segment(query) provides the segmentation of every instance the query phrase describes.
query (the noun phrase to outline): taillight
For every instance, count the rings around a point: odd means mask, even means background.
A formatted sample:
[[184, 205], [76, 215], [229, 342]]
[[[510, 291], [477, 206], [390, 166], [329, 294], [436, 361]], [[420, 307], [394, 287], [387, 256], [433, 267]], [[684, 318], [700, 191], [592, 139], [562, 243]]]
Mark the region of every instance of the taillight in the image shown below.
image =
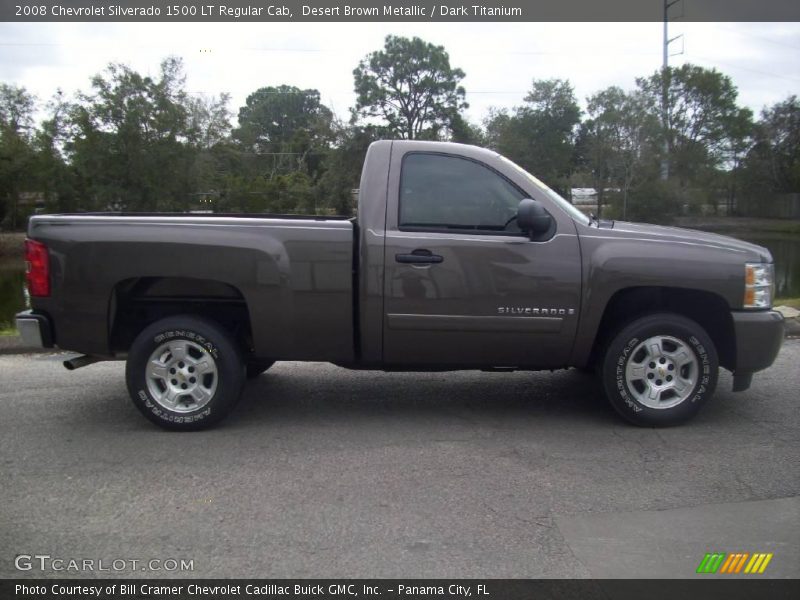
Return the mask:
[[28, 290], [30, 295], [36, 297], [46, 297], [50, 295], [50, 284], [49, 257], [47, 247], [43, 244], [34, 240], [26, 239], [25, 244], [26, 274], [27, 284]]

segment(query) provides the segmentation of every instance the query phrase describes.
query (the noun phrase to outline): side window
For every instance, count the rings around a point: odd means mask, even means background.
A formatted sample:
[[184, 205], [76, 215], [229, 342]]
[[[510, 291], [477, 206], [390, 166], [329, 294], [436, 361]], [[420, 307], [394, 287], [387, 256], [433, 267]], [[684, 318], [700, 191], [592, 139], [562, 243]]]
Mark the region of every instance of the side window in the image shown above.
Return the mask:
[[401, 173], [399, 222], [400, 228], [415, 229], [450, 229], [459, 230], [520, 232], [514, 219], [519, 202], [526, 196], [501, 176], [477, 162], [463, 158], [435, 154], [411, 153], [404, 158]]

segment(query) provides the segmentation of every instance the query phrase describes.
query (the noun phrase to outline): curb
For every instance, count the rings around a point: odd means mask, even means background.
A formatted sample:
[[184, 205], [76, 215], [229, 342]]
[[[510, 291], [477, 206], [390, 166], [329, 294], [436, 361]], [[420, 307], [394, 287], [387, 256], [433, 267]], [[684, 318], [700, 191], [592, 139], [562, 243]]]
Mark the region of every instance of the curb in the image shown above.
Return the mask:
[[4, 355], [23, 354], [43, 354], [48, 353], [61, 352], [61, 350], [57, 348], [46, 348], [26, 346], [19, 336], [0, 336], [0, 356]]

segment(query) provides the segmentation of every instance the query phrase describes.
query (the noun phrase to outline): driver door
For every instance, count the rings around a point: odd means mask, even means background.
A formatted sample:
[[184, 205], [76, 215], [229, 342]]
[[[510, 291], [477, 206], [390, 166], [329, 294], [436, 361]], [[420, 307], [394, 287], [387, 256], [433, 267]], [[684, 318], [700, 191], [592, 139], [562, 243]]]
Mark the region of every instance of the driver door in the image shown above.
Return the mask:
[[384, 363], [396, 365], [461, 366], [559, 366], [567, 362], [577, 322], [581, 267], [577, 237], [571, 221], [548, 239], [534, 242], [516, 226], [515, 217], [519, 201], [531, 196], [497, 170], [480, 161], [461, 156], [427, 152], [407, 152], [391, 161], [397, 188], [389, 192], [384, 261]]

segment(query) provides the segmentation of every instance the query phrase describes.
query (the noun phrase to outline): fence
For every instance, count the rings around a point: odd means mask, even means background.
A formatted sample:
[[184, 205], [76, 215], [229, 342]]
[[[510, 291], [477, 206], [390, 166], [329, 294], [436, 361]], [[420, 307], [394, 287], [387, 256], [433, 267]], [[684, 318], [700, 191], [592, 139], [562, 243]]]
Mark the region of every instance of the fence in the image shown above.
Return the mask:
[[741, 216], [756, 217], [794, 219], [800, 219], [800, 193], [791, 193], [789, 194], [779, 194], [757, 198], [740, 198], [737, 202], [736, 213]]

